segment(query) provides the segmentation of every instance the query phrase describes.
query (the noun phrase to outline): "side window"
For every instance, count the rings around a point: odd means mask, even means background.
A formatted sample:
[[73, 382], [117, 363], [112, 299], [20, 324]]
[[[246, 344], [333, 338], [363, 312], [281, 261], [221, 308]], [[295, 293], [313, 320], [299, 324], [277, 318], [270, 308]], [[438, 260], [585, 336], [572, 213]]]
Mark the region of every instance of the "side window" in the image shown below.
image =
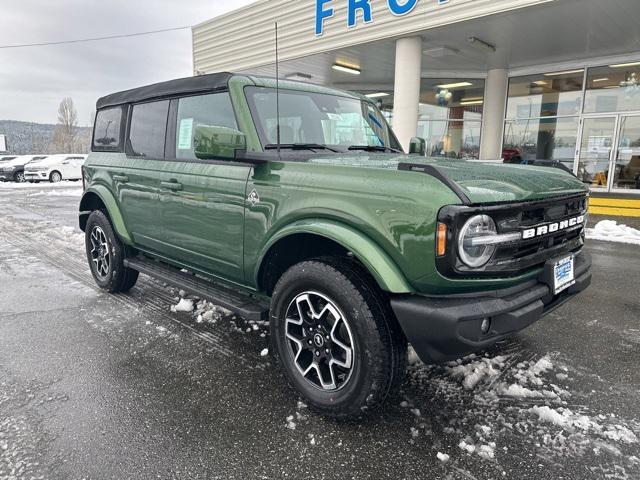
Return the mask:
[[169, 100], [149, 103], [133, 105], [127, 149], [127, 154], [134, 156], [159, 159], [164, 158], [165, 142], [168, 112], [169, 110]]
[[113, 107], [98, 111], [94, 126], [93, 149], [95, 151], [106, 150], [110, 151], [117, 150], [121, 147], [120, 142], [121, 137], [120, 132], [122, 121], [122, 117], [123, 111], [122, 107]]
[[230, 97], [227, 92], [199, 96], [187, 97], [179, 99], [178, 103], [176, 137], [176, 158], [184, 160], [195, 159], [193, 140], [194, 140], [195, 128], [202, 125], [209, 126], [222, 126], [237, 129], [237, 124]]

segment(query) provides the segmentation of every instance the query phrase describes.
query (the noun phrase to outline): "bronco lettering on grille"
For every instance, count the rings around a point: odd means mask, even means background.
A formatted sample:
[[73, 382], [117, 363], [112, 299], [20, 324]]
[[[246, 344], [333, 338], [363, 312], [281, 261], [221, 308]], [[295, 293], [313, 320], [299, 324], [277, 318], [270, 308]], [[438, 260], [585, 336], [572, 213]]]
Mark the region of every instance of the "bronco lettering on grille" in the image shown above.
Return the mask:
[[530, 239], [565, 230], [580, 225], [584, 224], [585, 218], [583, 214], [560, 222], [544, 225], [522, 231], [522, 240]]

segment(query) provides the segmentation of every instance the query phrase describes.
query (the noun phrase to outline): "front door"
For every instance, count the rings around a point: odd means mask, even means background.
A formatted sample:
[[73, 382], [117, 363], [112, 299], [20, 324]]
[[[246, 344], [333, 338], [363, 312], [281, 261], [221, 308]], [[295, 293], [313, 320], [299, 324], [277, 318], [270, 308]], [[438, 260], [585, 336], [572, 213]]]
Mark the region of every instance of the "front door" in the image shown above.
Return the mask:
[[160, 239], [164, 246], [163, 250], [174, 260], [201, 272], [231, 280], [240, 283], [244, 283], [243, 262], [244, 224], [246, 188], [252, 166], [225, 160], [198, 160], [194, 153], [193, 137], [197, 125], [224, 126], [237, 129], [235, 117], [228, 92], [186, 97], [172, 101], [167, 144], [167, 157], [174, 160], [165, 162], [162, 175], [160, 202]]
[[626, 115], [620, 117], [619, 124], [619, 131], [617, 141], [617, 148], [614, 154], [614, 160], [612, 170], [613, 174], [611, 180], [611, 190], [629, 192], [640, 193], [640, 115]]
[[584, 182], [588, 184], [595, 190], [608, 190], [612, 160], [618, 119], [615, 115], [605, 117], [584, 117], [582, 126], [581, 142], [578, 157], [576, 176]]
[[581, 134], [581, 140], [577, 163], [575, 172], [580, 179], [591, 186], [592, 190], [640, 193], [640, 115], [611, 115], [607, 116], [588, 116], [583, 119]]

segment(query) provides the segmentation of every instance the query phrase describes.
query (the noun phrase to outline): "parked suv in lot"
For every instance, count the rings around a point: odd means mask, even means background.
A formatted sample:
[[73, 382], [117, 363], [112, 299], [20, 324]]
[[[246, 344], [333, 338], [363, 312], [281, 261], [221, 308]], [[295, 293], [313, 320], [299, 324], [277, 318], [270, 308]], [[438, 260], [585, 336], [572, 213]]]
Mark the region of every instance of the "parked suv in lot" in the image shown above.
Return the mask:
[[21, 183], [26, 181], [24, 173], [25, 167], [29, 162], [41, 160], [47, 158], [46, 156], [26, 155], [16, 157], [12, 160], [0, 164], [0, 181], [10, 181]]
[[86, 233], [86, 253], [96, 283], [109, 292], [124, 292], [134, 287], [140, 271], [213, 301], [250, 320], [270, 320], [272, 351], [293, 388], [314, 408], [339, 417], [359, 415], [381, 403], [403, 378], [409, 341], [425, 362], [441, 362], [483, 349], [536, 321], [589, 286], [591, 259], [583, 250], [588, 201], [588, 189], [572, 175], [556, 169], [450, 160], [432, 160], [416, 154], [405, 155], [381, 113], [370, 100], [347, 92], [294, 82], [281, 82], [253, 76], [217, 74], [172, 81], [110, 95], [98, 101], [92, 151], [84, 166], [85, 192], [80, 204], [80, 226]]
[[63, 180], [80, 180], [82, 177], [82, 167], [87, 155], [62, 155], [51, 155], [41, 160], [33, 161], [26, 165], [24, 171], [24, 176], [27, 181], [37, 182], [44, 181], [48, 181], [52, 183], [57, 183]]

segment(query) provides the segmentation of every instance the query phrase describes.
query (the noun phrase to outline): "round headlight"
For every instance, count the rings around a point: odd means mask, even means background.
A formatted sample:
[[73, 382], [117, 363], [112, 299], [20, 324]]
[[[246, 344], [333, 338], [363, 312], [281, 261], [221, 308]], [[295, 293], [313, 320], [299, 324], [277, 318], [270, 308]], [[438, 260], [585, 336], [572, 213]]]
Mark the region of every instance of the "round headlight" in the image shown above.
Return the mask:
[[486, 215], [477, 215], [468, 220], [460, 232], [458, 239], [458, 251], [460, 259], [468, 266], [474, 268], [478, 268], [487, 264], [495, 252], [496, 247], [493, 245], [480, 245], [474, 244], [473, 240], [481, 237], [497, 235], [497, 229], [495, 223], [492, 218]]

